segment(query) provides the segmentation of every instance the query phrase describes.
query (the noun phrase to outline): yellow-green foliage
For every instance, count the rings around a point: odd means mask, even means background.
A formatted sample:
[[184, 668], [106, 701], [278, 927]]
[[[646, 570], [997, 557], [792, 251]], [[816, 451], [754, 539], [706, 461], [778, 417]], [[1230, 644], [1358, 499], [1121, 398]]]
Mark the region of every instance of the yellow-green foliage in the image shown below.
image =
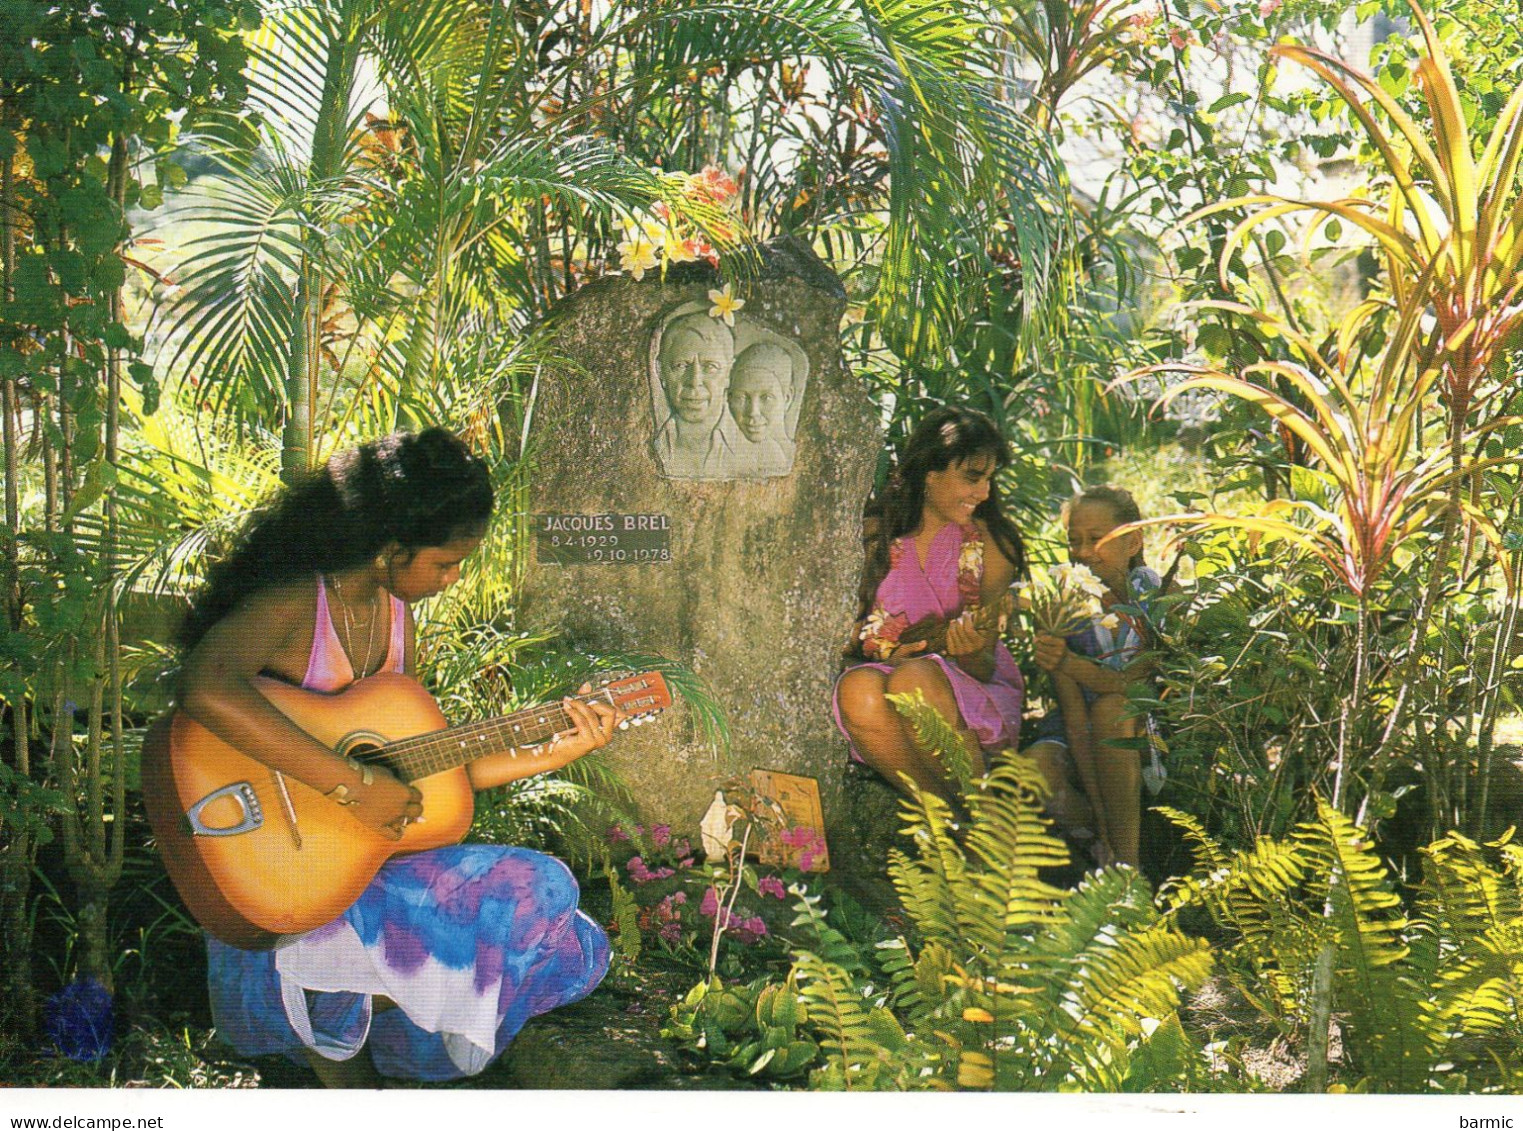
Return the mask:
[[974, 773], [969, 752], [953, 727], [925, 701], [923, 694], [919, 689], [907, 694], [898, 693], [887, 695], [887, 699], [909, 723], [918, 745], [934, 752], [945, 768], [947, 775], [960, 791], [965, 792], [970, 789]]
[[[903, 808], [912, 851], [892, 853], [889, 871], [915, 934], [879, 945], [879, 964], [889, 979], [890, 991], [806, 950], [796, 951], [796, 971], [816, 1038], [829, 1052], [828, 1064], [810, 1079], [819, 1087], [1044, 1090], [1176, 1088], [1206, 1073], [1200, 1055], [1175, 1022], [1181, 995], [1201, 985], [1211, 969], [1209, 947], [1159, 919], [1144, 879], [1131, 869], [1111, 869], [1090, 877], [1074, 892], [1044, 882], [1040, 870], [1068, 863], [1067, 848], [1050, 834], [1040, 811], [1044, 784], [1030, 760], [1009, 757], [978, 780], [966, 799], [971, 818], [962, 844], [954, 833], [944, 801], [918, 792]], [[1174, 1043], [1154, 1057], [1135, 1056], [1158, 1032]]]
[[[1170, 919], [1185, 907], [1200, 906], [1237, 935], [1223, 965], [1248, 999], [1288, 1028], [1305, 1026], [1313, 964], [1325, 941], [1335, 946], [1333, 1001], [1344, 1040], [1345, 1084], [1353, 1090], [1403, 1092], [1515, 1092], [1523, 1082], [1523, 876], [1516, 848], [1505, 840], [1485, 847], [1454, 833], [1424, 849], [1424, 873], [1413, 918], [1406, 916], [1392, 878], [1363, 831], [1320, 800], [1316, 818], [1299, 826], [1286, 841], [1263, 840], [1251, 851], [1228, 858], [1190, 817], [1171, 811], [1166, 813], [1196, 845], [1197, 868], [1165, 893]], [[1498, 863], [1489, 859], [1487, 849], [1498, 850]]]

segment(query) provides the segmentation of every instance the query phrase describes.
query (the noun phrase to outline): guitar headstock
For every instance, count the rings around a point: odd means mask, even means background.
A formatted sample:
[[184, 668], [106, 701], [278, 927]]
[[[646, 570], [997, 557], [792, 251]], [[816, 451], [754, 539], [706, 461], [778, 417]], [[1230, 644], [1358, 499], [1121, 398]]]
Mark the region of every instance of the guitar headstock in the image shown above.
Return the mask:
[[625, 724], [639, 725], [672, 705], [672, 695], [664, 678], [659, 672], [646, 672], [637, 674], [616, 674], [587, 696], [587, 700], [608, 702], [626, 716]]

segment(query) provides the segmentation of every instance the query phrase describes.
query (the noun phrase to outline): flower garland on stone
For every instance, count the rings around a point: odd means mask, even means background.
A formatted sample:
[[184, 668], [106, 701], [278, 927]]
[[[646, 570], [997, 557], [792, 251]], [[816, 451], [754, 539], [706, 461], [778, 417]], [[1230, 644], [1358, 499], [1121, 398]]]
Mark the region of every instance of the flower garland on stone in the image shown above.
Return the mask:
[[[642, 280], [647, 271], [658, 269], [664, 274], [669, 265], [703, 260], [716, 268], [719, 262], [719, 252], [685, 213], [680, 203], [676, 208], [664, 201], [657, 201], [647, 214], [628, 217], [621, 222], [622, 239], [617, 246], [620, 268], [637, 281]], [[681, 199], [706, 208], [719, 207], [727, 217], [716, 226], [711, 220], [708, 228], [724, 242], [738, 236], [744, 226], [738, 210], [738, 183], [728, 173], [711, 165], [696, 174], [677, 173], [661, 174], [664, 178], [681, 186]], [[729, 298], [727, 287], [724, 294], [729, 303], [716, 301], [716, 305], [728, 308], [716, 315], [733, 325], [733, 312], [741, 303]]]

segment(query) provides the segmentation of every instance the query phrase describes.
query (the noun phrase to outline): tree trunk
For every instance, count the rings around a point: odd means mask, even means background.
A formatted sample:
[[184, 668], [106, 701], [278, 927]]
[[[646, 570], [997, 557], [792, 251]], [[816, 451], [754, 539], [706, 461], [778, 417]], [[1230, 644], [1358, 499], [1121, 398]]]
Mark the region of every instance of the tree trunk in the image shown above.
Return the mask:
[[[295, 303], [296, 332], [286, 369], [286, 417], [282, 437], [282, 479], [288, 485], [305, 473], [314, 463], [315, 424], [314, 413], [318, 404], [324, 279], [314, 255], [304, 254], [299, 265]], [[314, 124], [307, 182], [310, 188], [330, 180], [342, 172], [353, 90], [362, 40], [374, 9], [350, 21], [335, 22], [328, 27], [329, 41], [321, 102]]]
[[[32, 973], [32, 919], [28, 912], [35, 848], [30, 797], [18, 788], [10, 821], [0, 820], [0, 945], [4, 961], [0, 1026], [24, 1045], [35, 1035], [36, 999]], [[0, 381], [0, 423], [4, 444], [4, 532], [0, 547], [5, 627], [14, 633], [21, 629], [24, 607], [19, 568], [20, 397], [17, 380], [12, 375]], [[13, 159], [0, 161], [0, 297], [10, 301], [16, 262], [16, 191]], [[27, 698], [22, 692], [9, 705], [8, 717], [12, 747], [11, 767], [22, 784], [31, 780], [30, 723]]]

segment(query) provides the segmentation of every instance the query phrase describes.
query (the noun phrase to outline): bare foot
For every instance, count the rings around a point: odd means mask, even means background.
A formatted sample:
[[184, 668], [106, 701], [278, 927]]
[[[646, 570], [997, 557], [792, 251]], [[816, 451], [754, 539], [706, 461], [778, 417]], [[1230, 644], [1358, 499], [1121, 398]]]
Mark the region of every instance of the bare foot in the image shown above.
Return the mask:
[[331, 1060], [312, 1050], [304, 1050], [306, 1061], [324, 1087], [332, 1089], [380, 1089], [383, 1085], [383, 1079], [376, 1070], [367, 1050], [363, 1046], [356, 1055], [346, 1060], [340, 1061]]

